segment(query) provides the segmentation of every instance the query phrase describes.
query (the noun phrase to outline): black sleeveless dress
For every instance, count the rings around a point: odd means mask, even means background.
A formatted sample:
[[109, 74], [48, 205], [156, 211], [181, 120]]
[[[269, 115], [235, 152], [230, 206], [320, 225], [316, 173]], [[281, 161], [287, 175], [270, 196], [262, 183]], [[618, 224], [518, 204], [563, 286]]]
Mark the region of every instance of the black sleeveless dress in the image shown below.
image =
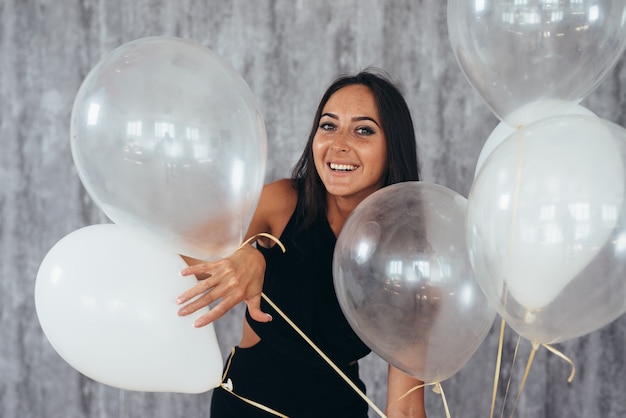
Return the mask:
[[[267, 324], [253, 321], [246, 310], [246, 320], [262, 340], [255, 346], [243, 349], [236, 347], [227, 362], [225, 382], [232, 384], [233, 392], [242, 397], [266, 406], [289, 417], [325, 417], [366, 418], [368, 413], [368, 405], [304, 340], [278, 313], [262, 300], [261, 307], [263, 311], [272, 314], [273, 320]], [[325, 216], [303, 230], [299, 198], [298, 205], [279, 240], [286, 246], [286, 254], [276, 245], [269, 249], [259, 247], [266, 260], [266, 271], [263, 292], [364, 392], [365, 386], [359, 377], [357, 361], [371, 351], [354, 333], [342, 313], [335, 294], [332, 275], [332, 260], [336, 238]], [[277, 416], [253, 406], [221, 388], [216, 388], [212, 396], [211, 418], [238, 417], [264, 417]]]

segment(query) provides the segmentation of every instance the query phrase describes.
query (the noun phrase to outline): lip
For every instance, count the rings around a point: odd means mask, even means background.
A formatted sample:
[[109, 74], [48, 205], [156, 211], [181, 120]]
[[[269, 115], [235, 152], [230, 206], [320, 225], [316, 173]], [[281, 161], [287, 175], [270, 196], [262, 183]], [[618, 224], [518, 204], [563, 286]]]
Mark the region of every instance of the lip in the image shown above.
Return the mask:
[[[331, 172], [335, 174], [348, 174], [356, 172], [360, 167], [360, 165], [348, 162], [346, 162], [330, 161], [326, 163], [327, 168]], [[337, 170], [332, 168], [331, 165], [338, 166], [350, 166], [355, 168], [351, 170]]]

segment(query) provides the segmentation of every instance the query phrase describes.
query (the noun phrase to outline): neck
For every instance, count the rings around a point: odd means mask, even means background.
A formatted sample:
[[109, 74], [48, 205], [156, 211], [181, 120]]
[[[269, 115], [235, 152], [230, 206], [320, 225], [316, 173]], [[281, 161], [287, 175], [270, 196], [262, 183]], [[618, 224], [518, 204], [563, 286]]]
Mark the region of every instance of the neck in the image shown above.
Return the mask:
[[348, 217], [360, 202], [362, 200], [348, 199], [336, 196], [327, 195], [327, 219], [335, 235], [338, 236], [344, 224]]

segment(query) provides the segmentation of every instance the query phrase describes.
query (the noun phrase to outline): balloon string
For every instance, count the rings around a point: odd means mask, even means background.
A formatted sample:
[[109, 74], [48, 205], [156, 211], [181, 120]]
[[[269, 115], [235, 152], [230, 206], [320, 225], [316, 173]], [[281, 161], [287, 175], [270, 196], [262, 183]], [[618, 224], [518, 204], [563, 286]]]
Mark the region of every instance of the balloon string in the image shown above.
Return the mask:
[[[548, 344], [533, 342], [529, 358], [511, 415], [512, 418], [516, 408], [527, 379], [536, 351], [542, 346], [546, 349], [571, 365], [572, 369], [567, 381], [571, 383], [575, 376], [576, 368], [574, 362], [557, 349]], [[497, 393], [497, 388], [501, 367], [503, 348], [504, 335], [506, 323], [503, 318], [501, 323], [497, 357], [496, 362], [496, 369], [494, 379], [494, 385], [492, 395], [490, 418], [493, 418]], [[512, 376], [512, 372], [508, 379], [500, 417], [504, 415], [505, 406], [509, 391]], [[520, 344], [520, 335], [518, 335], [517, 341], [514, 352], [511, 368], [515, 365]], [[403, 397], [409, 394], [407, 392]], [[413, 388], [410, 392], [417, 388]]]
[[262, 293], [262, 297], [275, 310], [322, 358], [329, 364], [334, 371], [338, 373], [355, 392], [369, 404], [380, 417], [386, 418], [385, 414], [369, 399], [339, 367], [335, 365], [329, 357], [323, 353], [311, 339], [290, 319], [286, 315], [286, 314], [275, 305], [268, 296]]
[[[502, 406], [501, 411], [501, 415], [499, 416], [503, 417], [506, 403], [508, 396], [512, 379], [513, 374], [511, 373], [510, 372], [506, 388]], [[517, 357], [519, 350], [521, 339], [522, 338], [518, 335], [517, 341], [515, 347], [514, 353], [511, 365], [511, 369], [512, 371], [517, 361]]]
[[440, 383], [441, 382], [436, 382], [432, 392], [434, 392], [441, 395], [444, 408], [446, 415], [447, 418], [451, 418], [451, 415], [448, 406], [446, 398], [444, 393], [443, 388]]
[[542, 346], [568, 363], [572, 366], [571, 372], [567, 380], [569, 384], [573, 381], [575, 374], [575, 366], [574, 362], [562, 353], [553, 347], [544, 343], [532, 342], [532, 349], [530, 353], [528, 362], [522, 381], [515, 403], [511, 417], [512, 417], [519, 400], [531, 367], [536, 351]]
[[532, 349], [529, 355], [529, 358], [526, 367], [516, 399], [511, 413], [511, 417], [513, 417], [515, 410], [517, 406], [523, 390], [532, 364], [536, 353], [539, 347], [539, 343], [533, 342], [532, 345]]
[[221, 387], [234, 396], [243, 401], [264, 411], [282, 418], [289, 418], [288, 416], [274, 410], [264, 405], [241, 396], [232, 391], [232, 388], [227, 384], [221, 382]]
[[241, 396], [237, 394], [233, 391], [233, 385], [230, 379], [226, 382], [224, 382], [230, 367], [232, 359], [235, 353], [235, 349], [233, 347], [231, 350], [231, 355], [228, 360], [225, 370], [222, 376], [222, 382], [220, 385], [220, 387], [239, 399], [264, 411], [279, 417], [284, 418], [289, 418], [289, 417], [264, 405]]
[[[519, 145], [518, 157], [516, 171], [515, 185], [514, 189], [513, 198], [511, 222], [509, 232], [509, 238], [508, 257], [509, 265], [511, 262], [511, 255], [513, 244], [513, 240], [515, 233], [515, 228], [519, 206], [520, 193], [522, 177], [524, 158], [524, 146], [525, 144], [524, 137], [522, 137], [522, 141]], [[508, 292], [504, 293], [508, 295]]]
[[400, 401], [416, 390], [423, 388], [428, 385], [434, 385], [434, 383], [430, 383], [428, 384], [424, 383], [413, 387], [397, 399], [392, 402], [392, 404]]
[[[261, 293], [262, 298], [301, 336], [331, 367], [334, 371], [338, 373], [341, 378], [362, 398], [367, 402], [370, 407], [383, 418], [386, 418], [385, 414], [368, 398], [344, 372], [311, 340], [265, 293]], [[268, 233], [259, 233], [247, 239], [240, 247], [240, 248], [254, 241], [262, 236], [270, 239], [280, 246], [283, 253], [285, 253], [286, 249], [279, 239]]]
[[443, 387], [441, 386], [440, 382], [435, 382], [433, 383], [424, 383], [413, 387], [397, 399], [390, 404], [390, 405], [403, 399], [416, 390], [423, 388], [426, 386], [434, 385], [432, 391], [437, 394], [438, 394], [442, 397], [442, 401], [444, 405], [444, 409], [446, 413], [446, 418], [451, 418], [449, 409], [445, 395], [443, 391]]
[[276, 243], [281, 249], [283, 253], [287, 252], [285, 247], [279, 239], [268, 233], [259, 233], [250, 237], [241, 244], [239, 248], [241, 248], [248, 244], [255, 241], [260, 237], [264, 237], [268, 238]]
[[[520, 191], [521, 187], [525, 147], [525, 139], [522, 137], [519, 147], [516, 169], [515, 186], [513, 196], [511, 223], [509, 229], [508, 258], [509, 268], [511, 263], [511, 255], [513, 251], [513, 243], [515, 234], [515, 229], [517, 221], [517, 214], [519, 207]], [[534, 349], [531, 353], [524, 377], [514, 405], [512, 415], [515, 410], [528, 373], [529, 368], [532, 362], [536, 349]], [[508, 289], [505, 293], [505, 298], [504, 303], [507, 304], [508, 294]], [[508, 395], [508, 390], [509, 384], [507, 384], [507, 392], [505, 395], [505, 400]], [[505, 402], [503, 402], [503, 406], [501, 414], [503, 414]], [[516, 347], [516, 352], [519, 345], [519, 338]], [[511, 375], [508, 379], [510, 384]]]
[[503, 344], [505, 328], [506, 323], [504, 319], [502, 319], [500, 328], [500, 332], [496, 362], [495, 372], [492, 393], [492, 398], [490, 414], [490, 418], [493, 418], [497, 393], [497, 389], [501, 367], [501, 362], [503, 350]]
[[561, 352], [557, 350], [553, 347], [547, 344], [541, 344], [541, 345], [548, 350], [562, 359], [568, 363], [572, 366], [572, 369], [570, 374], [567, 380], [569, 384], [573, 381], [575, 374], [576, 369], [573, 361], [567, 357]]

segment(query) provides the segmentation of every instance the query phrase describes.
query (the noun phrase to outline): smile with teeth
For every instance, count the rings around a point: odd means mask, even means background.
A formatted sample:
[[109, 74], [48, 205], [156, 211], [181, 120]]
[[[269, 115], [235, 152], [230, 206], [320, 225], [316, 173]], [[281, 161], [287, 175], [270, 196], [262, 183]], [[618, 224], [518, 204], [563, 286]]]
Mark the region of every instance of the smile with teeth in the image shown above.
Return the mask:
[[359, 166], [348, 164], [340, 164], [332, 163], [332, 161], [329, 165], [332, 171], [352, 171], [356, 170]]

